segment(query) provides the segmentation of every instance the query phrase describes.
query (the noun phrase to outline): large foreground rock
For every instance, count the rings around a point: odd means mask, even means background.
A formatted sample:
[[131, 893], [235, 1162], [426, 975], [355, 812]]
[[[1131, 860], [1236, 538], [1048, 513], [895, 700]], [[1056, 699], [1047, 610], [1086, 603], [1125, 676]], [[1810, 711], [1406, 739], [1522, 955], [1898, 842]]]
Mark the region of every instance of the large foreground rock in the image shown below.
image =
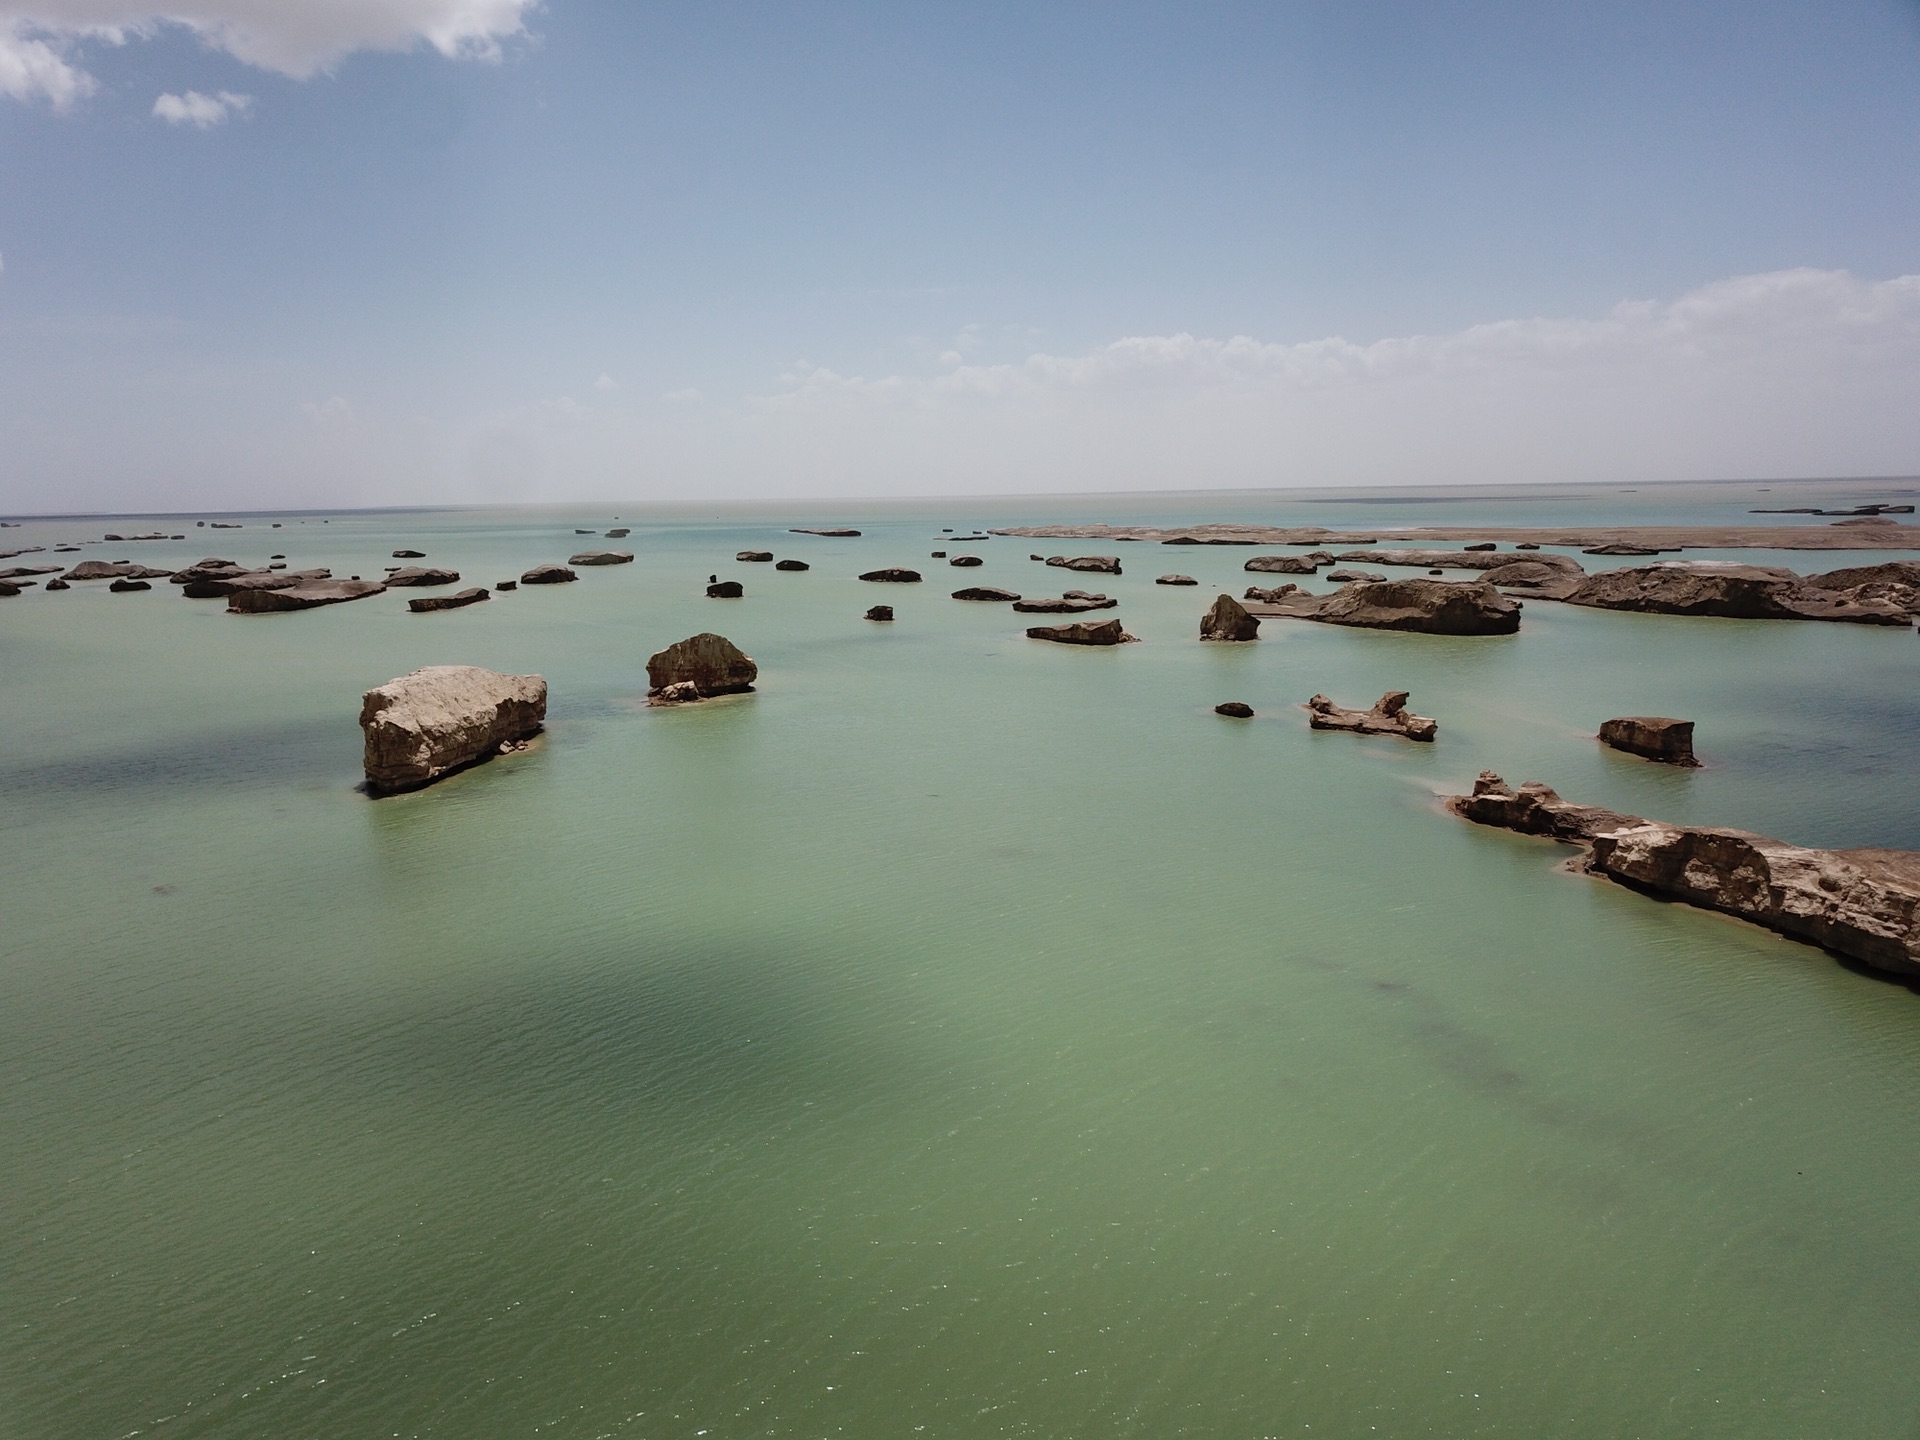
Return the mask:
[[287, 588], [234, 590], [228, 597], [228, 613], [258, 614], [304, 610], [363, 598], [385, 592], [384, 583], [356, 580], [311, 580]]
[[1691, 742], [1696, 722], [1665, 717], [1618, 717], [1602, 722], [1597, 737], [1609, 747], [1656, 761], [1686, 767], [1698, 767]]
[[1223, 592], [1202, 619], [1200, 626], [1200, 640], [1207, 641], [1237, 642], [1257, 640], [1259, 632], [1259, 621], [1231, 596]]
[[1325, 596], [1296, 591], [1252, 612], [1257, 615], [1304, 619], [1348, 626], [1452, 635], [1487, 635], [1516, 633], [1520, 622], [1520, 605], [1483, 581], [1453, 582], [1428, 579], [1404, 579], [1379, 582], [1356, 582]]
[[360, 718], [364, 736], [364, 765], [369, 791], [382, 794], [419, 788], [453, 771], [487, 759], [542, 729], [547, 701], [547, 684], [539, 675], [510, 675], [470, 666], [425, 667], [365, 693]]
[[1475, 822], [1568, 841], [1588, 847], [1580, 867], [1629, 886], [1743, 918], [1890, 973], [1920, 975], [1920, 852], [1876, 849], [1824, 850], [1801, 847], [1740, 830], [1674, 825], [1564, 801], [1549, 787], [1533, 781], [1514, 790], [1493, 772], [1483, 772], [1469, 796], [1449, 797], [1448, 808]]
[[1432, 742], [1437, 734], [1437, 720], [1412, 714], [1405, 708], [1410, 692], [1387, 692], [1370, 710], [1345, 709], [1337, 706], [1323, 694], [1315, 694], [1307, 703], [1310, 727], [1317, 730], [1336, 730], [1367, 734], [1393, 735], [1415, 741]]
[[1608, 571], [1590, 575], [1563, 591], [1542, 587], [1543, 597], [1583, 606], [1656, 614], [1746, 619], [1800, 619], [1903, 626], [1910, 623], [1910, 610], [1920, 603], [1920, 592], [1904, 585], [1825, 589], [1788, 570], [1713, 562], [1666, 562], [1651, 566]]
[[1028, 638], [1067, 644], [1095, 646], [1110, 646], [1131, 642], [1136, 638], [1125, 633], [1117, 619], [1098, 622], [1078, 622], [1054, 626], [1040, 626], [1027, 629], [1026, 634]]
[[658, 696], [673, 686], [692, 685], [696, 698], [751, 691], [757, 676], [757, 665], [726, 637], [710, 632], [703, 632], [670, 646], [651, 656], [647, 664], [650, 695]]

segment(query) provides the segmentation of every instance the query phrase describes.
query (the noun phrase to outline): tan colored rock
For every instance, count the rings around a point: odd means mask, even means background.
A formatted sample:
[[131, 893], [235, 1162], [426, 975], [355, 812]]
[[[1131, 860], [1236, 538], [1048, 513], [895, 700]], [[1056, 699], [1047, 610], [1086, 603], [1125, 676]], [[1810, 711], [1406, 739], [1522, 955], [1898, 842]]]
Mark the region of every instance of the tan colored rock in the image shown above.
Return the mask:
[[1432, 742], [1437, 734], [1437, 720], [1412, 714], [1405, 708], [1410, 692], [1387, 692], [1370, 710], [1345, 709], [1335, 705], [1324, 694], [1315, 694], [1307, 703], [1310, 727], [1317, 730], [1337, 730], [1365, 734], [1392, 735], [1418, 742]]
[[228, 595], [228, 613], [252, 614], [297, 611], [360, 599], [384, 592], [386, 587], [383, 583], [355, 580], [310, 580], [285, 588], [236, 589]]
[[1048, 557], [1045, 562], [1048, 566], [1086, 572], [1108, 573], [1118, 575], [1122, 573], [1120, 560], [1117, 556], [1097, 555], [1075, 557], [1059, 556]]
[[386, 575], [385, 582], [389, 587], [427, 587], [459, 583], [460, 572], [439, 567], [408, 566], [395, 569]]
[[1697, 767], [1692, 741], [1695, 722], [1664, 717], [1618, 717], [1602, 722], [1597, 737], [1609, 747], [1656, 761], [1686, 767]]
[[1243, 566], [1244, 571], [1260, 573], [1315, 574], [1320, 563], [1316, 555], [1291, 556], [1287, 555], [1261, 555], [1249, 558]]
[[1202, 619], [1200, 626], [1200, 640], [1206, 641], [1239, 642], [1257, 640], [1259, 632], [1259, 621], [1231, 596], [1223, 592]]
[[656, 695], [677, 684], [692, 683], [702, 699], [713, 695], [751, 691], [757, 676], [757, 665], [727, 638], [711, 632], [703, 632], [668, 647], [650, 657], [647, 666], [650, 695]]
[[461, 768], [490, 759], [505, 746], [515, 745], [542, 729], [547, 703], [547, 683], [538, 675], [510, 675], [470, 666], [433, 666], [418, 670], [365, 693], [360, 719], [364, 736], [364, 767], [370, 792], [378, 795], [419, 788]]
[[1646, 567], [1608, 571], [1590, 575], [1565, 593], [1541, 592], [1547, 597], [1582, 606], [1647, 613], [1745, 619], [1800, 619], [1904, 626], [1911, 623], [1906, 604], [1897, 599], [1876, 598], [1859, 590], [1828, 589], [1810, 585], [1792, 571], [1715, 562], [1668, 562]]
[[1295, 618], [1348, 626], [1452, 635], [1487, 635], [1516, 633], [1520, 624], [1520, 605], [1483, 581], [1453, 582], [1430, 579], [1405, 579], [1380, 582], [1355, 582], [1325, 596], [1296, 591], [1254, 612], [1257, 616]]

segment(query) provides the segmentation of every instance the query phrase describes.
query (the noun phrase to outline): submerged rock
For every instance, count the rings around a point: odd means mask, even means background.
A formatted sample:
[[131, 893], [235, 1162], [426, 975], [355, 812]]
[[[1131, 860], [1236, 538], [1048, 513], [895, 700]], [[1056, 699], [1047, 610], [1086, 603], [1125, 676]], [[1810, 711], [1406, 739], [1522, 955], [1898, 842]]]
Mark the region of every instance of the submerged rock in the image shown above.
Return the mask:
[[703, 632], [668, 647], [650, 657], [647, 664], [650, 695], [657, 695], [674, 685], [691, 684], [701, 698], [714, 695], [750, 691], [757, 676], [757, 665], [726, 637], [710, 632]]
[[1214, 710], [1217, 714], [1233, 718], [1253, 718], [1255, 713], [1250, 706], [1243, 702], [1225, 702], [1215, 706]]
[[1692, 741], [1695, 722], [1664, 717], [1620, 717], [1604, 721], [1599, 728], [1598, 738], [1609, 747], [1656, 761], [1686, 767], [1697, 767]]
[[1412, 714], [1405, 708], [1409, 692], [1387, 692], [1369, 711], [1339, 708], [1324, 694], [1315, 694], [1307, 703], [1310, 727], [1319, 730], [1337, 730], [1368, 734], [1394, 735], [1420, 742], [1432, 742], [1437, 734], [1437, 720]]
[[1239, 642], [1258, 639], [1259, 621], [1231, 596], [1222, 593], [1200, 623], [1200, 640], [1205, 641]]
[[425, 667], [365, 693], [360, 719], [364, 737], [364, 766], [369, 792], [379, 795], [418, 788], [466, 766], [492, 758], [504, 746], [513, 746], [542, 729], [548, 689], [539, 675], [509, 675], [469, 666]]
[[864, 615], [865, 620], [880, 622], [890, 622], [894, 620], [894, 608], [889, 605], [877, 605], [870, 608]]
[[596, 566], [610, 566], [631, 563], [635, 557], [632, 552], [602, 550], [581, 552], [571, 556], [567, 564], [589, 567]]
[[1586, 853], [1578, 867], [1634, 888], [1737, 916], [1884, 971], [1907, 976], [1920, 974], [1920, 852], [1881, 849], [1825, 850], [1805, 848], [1740, 830], [1674, 825], [1564, 801], [1549, 786], [1533, 781], [1514, 790], [1495, 773], [1483, 770], [1470, 795], [1449, 797], [1448, 809], [1474, 822], [1585, 845]]
[[968, 587], [951, 593], [953, 599], [967, 601], [992, 602], [1011, 602], [1018, 601], [1022, 598], [1018, 593], [994, 587]]
[[1028, 638], [1067, 644], [1095, 646], [1109, 646], [1133, 642], [1137, 638], [1125, 633], [1117, 619], [1098, 622], [1076, 622], [1064, 625], [1031, 627], [1025, 631]]
[[578, 577], [575, 571], [565, 566], [553, 563], [536, 566], [523, 573], [520, 578], [520, 584], [533, 585], [557, 584], [576, 581]]
[[624, 538], [631, 534], [630, 527], [620, 527], [607, 530], [605, 533], [605, 538]]
[[862, 573], [858, 578], [863, 581], [881, 583], [919, 583], [922, 578], [919, 572], [907, 568], [891, 567]]
[[1168, 574], [1156, 578], [1154, 584], [1169, 586], [1197, 586], [1198, 582], [1194, 577], [1182, 574]]
[[424, 613], [461, 608], [473, 604], [486, 601], [491, 597], [485, 588], [476, 587], [463, 590], [450, 595], [411, 598], [408, 602], [409, 610], [414, 613]]
[[303, 580], [289, 587], [235, 589], [228, 596], [228, 613], [245, 614], [274, 613], [303, 610], [360, 599], [384, 592], [386, 587], [382, 582], [351, 580]]
[[744, 598], [744, 587], [740, 582], [732, 581], [710, 583], [706, 588], [705, 593], [708, 598]]

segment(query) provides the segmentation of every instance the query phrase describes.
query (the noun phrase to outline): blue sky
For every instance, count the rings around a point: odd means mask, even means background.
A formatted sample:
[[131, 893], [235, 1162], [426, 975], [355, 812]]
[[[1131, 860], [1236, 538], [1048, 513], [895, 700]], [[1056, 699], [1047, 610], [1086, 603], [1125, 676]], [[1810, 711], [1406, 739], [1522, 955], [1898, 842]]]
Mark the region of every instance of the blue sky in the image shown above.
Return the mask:
[[1427, 4], [1139, 6], [632, 5], [570, 0], [197, 0], [158, 11], [132, 0], [0, 0], [0, 506], [12, 509], [867, 494], [1920, 472], [1920, 131], [1920, 4], [1854, 0], [1825, 4]]

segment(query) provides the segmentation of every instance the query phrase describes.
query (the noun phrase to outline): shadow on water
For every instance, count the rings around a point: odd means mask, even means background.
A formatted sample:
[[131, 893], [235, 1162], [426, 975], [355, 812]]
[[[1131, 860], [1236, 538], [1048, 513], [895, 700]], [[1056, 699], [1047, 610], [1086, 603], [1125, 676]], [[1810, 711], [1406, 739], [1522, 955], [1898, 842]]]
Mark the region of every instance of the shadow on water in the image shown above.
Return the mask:
[[172, 791], [330, 780], [340, 772], [343, 754], [356, 764], [361, 743], [355, 716], [290, 722], [222, 733], [197, 732], [114, 752], [65, 757], [32, 763], [0, 765], [0, 792], [19, 799], [47, 797], [67, 801], [77, 793], [108, 792], [135, 797], [153, 797]]

